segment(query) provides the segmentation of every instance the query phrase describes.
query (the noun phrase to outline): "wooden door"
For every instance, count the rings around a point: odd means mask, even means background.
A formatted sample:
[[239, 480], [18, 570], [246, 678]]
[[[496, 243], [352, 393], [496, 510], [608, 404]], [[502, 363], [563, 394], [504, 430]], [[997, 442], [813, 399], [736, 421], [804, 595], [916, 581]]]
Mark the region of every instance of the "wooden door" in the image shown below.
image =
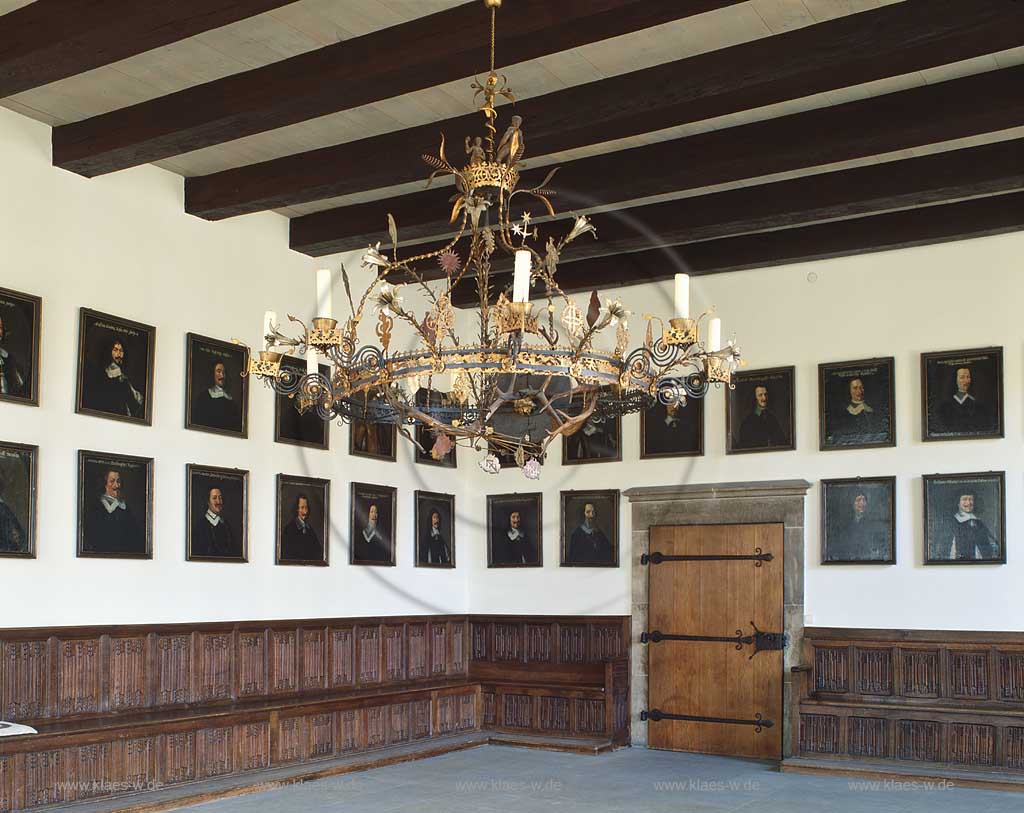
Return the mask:
[[[649, 670], [648, 741], [652, 748], [774, 759], [781, 759], [783, 695], [783, 528], [782, 524], [655, 527], [650, 532], [648, 652]], [[654, 641], [660, 635], [729, 638], [729, 642], [664, 638]], [[716, 721], [677, 720], [658, 714], [710, 718]], [[662, 556], [707, 557], [653, 563]], [[778, 633], [780, 638], [756, 637], [754, 627], [766, 633]], [[754, 651], [758, 643], [771, 648]], [[763, 725], [753, 723], [760, 715]]]

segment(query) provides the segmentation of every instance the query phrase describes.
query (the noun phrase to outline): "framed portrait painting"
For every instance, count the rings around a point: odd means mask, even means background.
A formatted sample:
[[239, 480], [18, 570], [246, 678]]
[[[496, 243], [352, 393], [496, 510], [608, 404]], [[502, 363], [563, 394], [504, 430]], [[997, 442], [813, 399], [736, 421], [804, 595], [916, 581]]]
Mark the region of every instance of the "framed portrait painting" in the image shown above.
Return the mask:
[[733, 374], [734, 389], [726, 390], [726, 440], [727, 454], [795, 450], [795, 368], [790, 366], [770, 369], [737, 372]]
[[822, 564], [896, 564], [895, 542], [896, 514], [895, 477], [858, 478], [823, 480], [821, 484], [822, 514]]
[[1000, 346], [979, 349], [924, 353], [921, 357], [922, 409], [922, 440], [929, 441], [993, 438], [1004, 437], [1003, 396], [1003, 350]]
[[0, 288], [0, 401], [38, 406], [39, 400], [39, 364], [41, 309], [41, 297]]
[[587, 567], [618, 567], [619, 561], [619, 490], [598, 490], [594, 491], [561, 491], [560, 532], [560, 566]]
[[976, 473], [924, 475], [925, 548], [924, 565], [952, 564], [1006, 564], [1005, 472], [980, 472]]
[[36, 506], [38, 459], [38, 446], [9, 442], [0, 442], [0, 557], [36, 558]]
[[152, 558], [153, 459], [117, 454], [80, 450], [78, 481], [78, 536], [77, 553], [78, 557]]
[[[330, 434], [330, 422], [322, 420], [314, 408], [300, 413], [295, 399], [278, 393], [275, 397], [275, 442], [322, 450], [329, 450]], [[282, 367], [300, 377], [306, 373], [306, 368], [304, 363], [287, 356], [282, 359]], [[329, 380], [330, 376], [330, 368], [326, 365], [319, 365], [319, 372]]]
[[249, 472], [242, 470], [187, 464], [187, 540], [186, 557], [188, 561], [247, 562], [248, 544], [248, 494]]
[[275, 564], [284, 565], [327, 566], [329, 561], [330, 506], [329, 502], [330, 480], [277, 474], [277, 508]]
[[519, 494], [489, 495], [487, 501], [488, 568], [542, 567], [542, 493]]
[[392, 566], [396, 565], [395, 550], [397, 488], [392, 487], [352, 482], [351, 487], [351, 534], [350, 563], [356, 565]]
[[353, 419], [350, 425], [350, 435], [349, 451], [351, 455], [395, 462], [397, 458], [397, 426], [393, 424], [385, 424]]
[[416, 490], [415, 495], [415, 514], [416, 542], [415, 567], [455, 568], [455, 495]]
[[819, 422], [820, 450], [858, 449], [896, 446], [894, 395], [894, 359], [889, 357], [819, 365]]
[[684, 407], [678, 404], [668, 405], [657, 403], [653, 406], [640, 412], [640, 459], [703, 456], [704, 438], [704, 400], [700, 398], [689, 398]]
[[142, 424], [151, 426], [155, 343], [155, 327], [82, 308], [80, 318], [76, 412]]
[[586, 422], [571, 435], [567, 436], [563, 435], [562, 460], [563, 465], [621, 461], [621, 416], [608, 417], [594, 413]]
[[186, 338], [186, 415], [185, 428], [227, 435], [242, 438], [247, 438], [248, 421], [249, 377], [241, 375], [246, 369], [247, 354], [245, 349], [235, 344], [189, 333]]

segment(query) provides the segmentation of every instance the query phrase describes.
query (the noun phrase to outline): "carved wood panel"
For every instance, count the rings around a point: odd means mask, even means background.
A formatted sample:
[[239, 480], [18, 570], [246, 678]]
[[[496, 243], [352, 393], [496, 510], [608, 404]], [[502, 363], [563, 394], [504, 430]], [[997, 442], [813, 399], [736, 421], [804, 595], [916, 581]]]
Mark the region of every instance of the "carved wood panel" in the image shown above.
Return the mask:
[[380, 629], [378, 625], [358, 627], [357, 642], [358, 684], [363, 685], [379, 683], [381, 678], [380, 673], [381, 649], [380, 642]]
[[190, 635], [160, 635], [156, 637], [157, 662], [156, 667], [156, 704], [160, 706], [188, 703], [192, 698], [191, 686], [192, 670], [192, 640]]
[[19, 755], [16, 760], [22, 766], [18, 772], [21, 777], [22, 806], [27, 808], [60, 803], [68, 800], [63, 782], [64, 772], [64, 753], [59, 750], [50, 750]]
[[245, 698], [266, 695], [267, 677], [266, 638], [263, 632], [257, 633], [239, 633], [238, 652], [239, 696]]
[[14, 808], [13, 776], [14, 772], [14, 757], [8, 756], [0, 756], [0, 813], [8, 813]]
[[949, 723], [948, 728], [947, 761], [955, 764], [988, 766], [993, 764], [994, 760], [995, 729], [989, 725], [954, 723]]
[[110, 643], [109, 684], [110, 710], [117, 711], [147, 706], [148, 673], [146, 651], [146, 639], [141, 637], [131, 638], [111, 638]]
[[1004, 760], [1006, 767], [1016, 769], [1024, 769], [1024, 728], [1011, 726], [1005, 729], [1005, 756]]
[[267, 721], [235, 726], [234, 736], [237, 747], [238, 761], [238, 770], [245, 771], [269, 767], [270, 763], [270, 726]]
[[278, 762], [283, 763], [297, 762], [303, 758], [305, 751], [305, 730], [304, 717], [289, 717], [278, 720]]
[[47, 641], [8, 641], [3, 644], [3, 660], [0, 675], [0, 690], [2, 694], [2, 719], [10, 722], [47, 716], [49, 695], [48, 690], [49, 659]]
[[466, 622], [460, 621], [450, 621], [451, 654], [451, 667], [448, 674], [457, 675], [465, 675], [468, 671], [468, 665], [466, 641]]
[[446, 674], [448, 666], [448, 625], [442, 622], [438, 623], [430, 623], [430, 674], [439, 676]]
[[431, 717], [432, 711], [430, 699], [416, 700], [410, 702], [410, 735], [411, 739], [416, 740], [426, 738], [431, 735]]
[[302, 661], [302, 690], [315, 690], [325, 688], [326, 675], [325, 670], [327, 651], [325, 634], [323, 630], [302, 629], [301, 633], [302, 645], [301, 657]]
[[939, 697], [939, 652], [935, 650], [901, 650], [902, 664], [902, 692], [905, 696], [920, 697]]
[[539, 705], [539, 726], [542, 730], [556, 732], [568, 732], [570, 728], [570, 699], [565, 697], [542, 696], [537, 698]]
[[531, 663], [536, 662], [550, 663], [552, 659], [552, 625], [547, 623], [541, 624], [529, 624], [525, 624], [526, 635], [526, 660]]
[[849, 691], [849, 660], [847, 648], [821, 647], [814, 647], [814, 675], [816, 691], [823, 692], [845, 693]]
[[360, 746], [359, 739], [359, 711], [354, 708], [337, 712], [338, 726], [338, 753], [345, 753], [358, 750]]
[[457, 725], [456, 726], [459, 731], [471, 730], [477, 728], [476, 711], [476, 698], [475, 693], [469, 693], [458, 695]]
[[949, 651], [950, 696], [961, 698], [987, 698], [989, 693], [989, 676], [988, 667], [989, 661], [987, 652], [975, 652]]
[[428, 672], [427, 655], [427, 625], [423, 623], [410, 623], [407, 627], [408, 653], [408, 665], [407, 678], [412, 680], [426, 677]]
[[389, 722], [387, 734], [387, 744], [391, 744], [407, 742], [410, 736], [409, 705], [407, 702], [390, 704], [388, 714]]
[[100, 640], [96, 639], [62, 641], [58, 643], [58, 714], [65, 715], [92, 713], [99, 711], [100, 705]]
[[833, 715], [800, 714], [800, 731], [799, 738], [801, 751], [816, 753], [840, 753], [841, 747], [839, 740], [839, 718]]
[[297, 633], [293, 630], [273, 630], [270, 635], [271, 646], [270, 669], [270, 676], [271, 694], [295, 692], [298, 688], [297, 665]]
[[863, 694], [878, 695], [892, 695], [892, 653], [891, 649], [861, 649], [856, 649], [857, 664], [858, 692]]
[[308, 716], [306, 724], [309, 736], [309, 743], [307, 753], [307, 758], [316, 759], [331, 756], [334, 752], [334, 736], [335, 726], [332, 713]]
[[331, 629], [331, 654], [330, 683], [331, 687], [353, 686], [355, 674], [354, 637], [352, 627]]
[[455, 695], [440, 695], [437, 700], [437, 730], [439, 734], [449, 734], [455, 731], [457, 724], [457, 703]]
[[493, 627], [494, 661], [520, 661], [522, 657], [522, 650], [521, 639], [522, 625], [515, 623], [495, 623]]
[[496, 722], [496, 715], [495, 706], [496, 700], [495, 693], [486, 691], [482, 693], [482, 713], [484, 725], [494, 725]]
[[559, 663], [582, 663], [587, 661], [587, 626], [583, 624], [559, 624]]
[[232, 635], [228, 633], [205, 634], [199, 632], [197, 639], [198, 668], [197, 673], [197, 698], [199, 702], [206, 702], [232, 699]]
[[897, 758], [902, 760], [925, 761], [938, 761], [940, 754], [940, 736], [941, 728], [940, 723], [933, 721], [907, 720], [898, 720], [897, 725]]
[[851, 716], [848, 720], [848, 751], [851, 755], [865, 757], [884, 758], [888, 756], [888, 723], [887, 719]]
[[[143, 737], [133, 739], [118, 741], [115, 746], [114, 764], [119, 764], [123, 766], [123, 780], [132, 786], [144, 789], [154, 787], [158, 782], [157, 758], [158, 754], [157, 743], [158, 737]], [[119, 756], [116, 749], [119, 745], [122, 750]]]
[[472, 634], [472, 656], [473, 660], [485, 661], [490, 660], [489, 635], [491, 624], [487, 623], [474, 622], [471, 626]]
[[576, 699], [575, 703], [576, 721], [576, 731], [581, 734], [600, 734], [605, 732], [605, 706], [602, 700]]
[[364, 709], [364, 721], [363, 726], [366, 748], [375, 748], [383, 746], [386, 742], [387, 719], [388, 706], [378, 706]]
[[74, 798], [79, 800], [109, 795], [112, 791], [113, 748], [111, 743], [98, 743], [65, 749], [65, 760], [73, 756], [74, 764], [66, 763], [65, 781], [74, 780]]
[[503, 715], [502, 726], [518, 728], [532, 728], [532, 700], [530, 696], [517, 694], [504, 694], [503, 699]]
[[1009, 653], [1005, 652], [999, 652], [999, 695], [1003, 700], [1012, 701], [1024, 701], [1024, 653], [1018, 652]]
[[234, 773], [234, 744], [232, 727], [220, 727], [216, 728], [203, 729], [197, 732], [197, 770], [199, 778], [206, 778]]
[[591, 660], [595, 662], [619, 657], [625, 650], [621, 622], [611, 624], [591, 624]]
[[196, 732], [181, 732], [166, 735], [164, 745], [164, 781], [169, 784], [173, 784], [190, 781], [196, 779]]
[[385, 682], [397, 682], [405, 680], [404, 645], [404, 629], [402, 625], [383, 625], [384, 678]]

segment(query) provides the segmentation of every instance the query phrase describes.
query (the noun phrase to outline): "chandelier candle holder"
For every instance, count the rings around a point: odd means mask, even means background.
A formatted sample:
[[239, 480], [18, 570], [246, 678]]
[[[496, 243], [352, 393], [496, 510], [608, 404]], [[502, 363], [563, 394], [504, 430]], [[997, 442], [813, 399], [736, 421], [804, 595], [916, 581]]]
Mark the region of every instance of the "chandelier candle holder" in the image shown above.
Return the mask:
[[[346, 268], [340, 269], [350, 314], [340, 322], [333, 311], [331, 271], [316, 271], [317, 316], [308, 327], [292, 315], [287, 318], [303, 329], [295, 337], [282, 333], [274, 311], [263, 314], [263, 348], [249, 359], [247, 372], [294, 401], [300, 412], [315, 411], [322, 419], [392, 424], [417, 447], [415, 427], [425, 427], [435, 440], [429, 452], [439, 459], [458, 443], [485, 453], [480, 467], [491, 474], [500, 471], [499, 455], [514, 459], [524, 475], [536, 480], [545, 451], [557, 437], [575, 434], [593, 415], [614, 416], [646, 409], [655, 403], [685, 405], [688, 398], [703, 398], [712, 383], [731, 386], [732, 372], [742, 363], [739, 350], [731, 341], [722, 348], [720, 319], [709, 318], [706, 343], [701, 336], [701, 324], [710, 312], [691, 318], [688, 274], [675, 275], [673, 316], [666, 320], [648, 314], [644, 343], [630, 351], [629, 312], [619, 299], [603, 299], [592, 291], [585, 311], [561, 289], [556, 276], [561, 255], [574, 241], [597, 233], [587, 215], [574, 215], [565, 234], [539, 247], [535, 216], [556, 217], [550, 184], [558, 169], [551, 169], [539, 185], [519, 188], [527, 142], [522, 117], [512, 114], [500, 137], [498, 98], [516, 103], [505, 77], [494, 71], [494, 31], [500, 0], [484, 0], [491, 17], [491, 60], [486, 79], [473, 81], [474, 99], [483, 118], [482, 133], [464, 138], [462, 167], [449, 158], [443, 133], [437, 153], [422, 156], [431, 170], [427, 186], [440, 176], [454, 182], [450, 240], [439, 250], [403, 256], [395, 217], [386, 215], [390, 246], [370, 245], [361, 258], [372, 279], [356, 300]], [[476, 281], [479, 312], [468, 337], [457, 334], [451, 293], [462, 280]], [[414, 346], [397, 353], [390, 348], [396, 321], [413, 332]], [[427, 305], [419, 312], [403, 305], [405, 287], [422, 292]], [[492, 274], [492, 263], [510, 254], [515, 262], [512, 278]], [[284, 355], [305, 355], [306, 374], [281, 363]], [[375, 319], [375, 342], [365, 343], [358, 333], [363, 322]], [[598, 346], [605, 336], [614, 338], [608, 350]]]

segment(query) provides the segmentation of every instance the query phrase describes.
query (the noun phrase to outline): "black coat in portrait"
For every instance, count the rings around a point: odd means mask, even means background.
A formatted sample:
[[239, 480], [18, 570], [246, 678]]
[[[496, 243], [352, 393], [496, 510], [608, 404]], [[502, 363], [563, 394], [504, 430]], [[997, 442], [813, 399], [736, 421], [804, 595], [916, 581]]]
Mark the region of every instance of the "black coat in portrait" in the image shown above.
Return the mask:
[[15, 354], [8, 348], [0, 343], [0, 394], [22, 397], [29, 394], [28, 378], [22, 365]]
[[308, 522], [303, 523], [296, 517], [287, 523], [282, 532], [280, 558], [285, 560], [306, 561], [322, 561], [324, 557], [323, 545], [312, 525]]
[[878, 412], [867, 403], [855, 404], [851, 401], [831, 417], [834, 424], [834, 431], [842, 437], [848, 438], [852, 437], [857, 438], [860, 443], [877, 436], [884, 436], [886, 432]]
[[570, 540], [569, 561], [575, 564], [582, 563], [609, 563], [614, 561], [615, 556], [613, 546], [603, 531], [595, 526], [587, 526], [582, 523], [573, 531]]
[[951, 396], [940, 405], [939, 415], [943, 425], [942, 429], [948, 432], [977, 432], [996, 431], [998, 427], [998, 421], [994, 420], [992, 412], [985, 403], [979, 402], [973, 395], [969, 394], [962, 400], [955, 396]]
[[887, 523], [871, 518], [867, 513], [858, 514], [852, 511], [843, 522], [837, 524], [829, 533], [828, 548], [828, 556], [829, 560], [848, 561], [866, 560], [871, 561], [883, 561], [890, 558], [891, 542]]
[[973, 516], [966, 519], [957, 514], [951, 524], [952, 528], [950, 550], [950, 558], [957, 560], [983, 560], [996, 559], [1000, 558], [999, 542], [990, 532], [985, 523]]
[[354, 556], [355, 560], [376, 562], [389, 563], [391, 558], [390, 553], [390, 545], [378, 528], [366, 526], [357, 532], [355, 541]]
[[133, 383], [122, 366], [112, 363], [106, 366], [95, 365], [90, 367], [86, 384], [83, 388], [82, 399], [84, 406], [89, 409], [129, 417], [139, 418], [145, 415], [144, 403], [146, 394]]
[[130, 506], [123, 502], [110, 503], [101, 497], [93, 502], [84, 521], [83, 551], [94, 553], [131, 553], [142, 554], [146, 552], [146, 536], [144, 526], [138, 520]]
[[759, 411], [756, 409], [745, 417], [740, 426], [739, 440], [742, 447], [747, 448], [758, 448], [772, 446], [787, 446], [789, 442], [778, 419], [770, 409], [763, 409]]
[[195, 398], [193, 405], [193, 421], [202, 426], [228, 431], [238, 432], [242, 428], [241, 407], [238, 400], [221, 388], [217, 387], [212, 387], [202, 390]]
[[535, 564], [538, 560], [536, 544], [529, 540], [526, 534], [521, 531], [516, 539], [509, 538], [509, 528], [498, 533], [493, 543], [493, 560], [495, 564]]
[[426, 528], [422, 532], [419, 544], [419, 564], [430, 565], [451, 565], [451, 552], [447, 537], [440, 529]]
[[9, 552], [22, 552], [26, 550], [28, 541], [24, 528], [11, 508], [0, 499], [0, 551]]
[[204, 557], [239, 557], [242, 553], [240, 543], [236, 541], [236, 536], [222, 515], [219, 522], [215, 525], [211, 523], [205, 512], [193, 524], [191, 547], [193, 556]]

